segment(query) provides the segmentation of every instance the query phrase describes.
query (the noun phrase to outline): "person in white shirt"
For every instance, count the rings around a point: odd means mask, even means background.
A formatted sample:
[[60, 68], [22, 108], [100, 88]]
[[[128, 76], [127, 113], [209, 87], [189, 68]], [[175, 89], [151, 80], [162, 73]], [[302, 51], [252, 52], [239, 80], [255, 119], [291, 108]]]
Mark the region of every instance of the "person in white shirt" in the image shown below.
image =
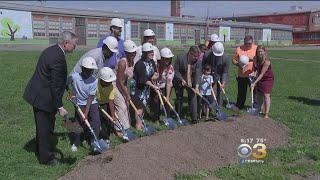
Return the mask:
[[155, 32], [150, 29], [146, 29], [143, 34], [144, 34], [143, 39], [141, 44], [138, 48], [136, 52], [136, 55], [134, 59], [134, 64], [139, 60], [141, 59], [142, 53], [142, 45], [147, 42], [152, 44], [154, 49], [153, 48], [154, 54], [153, 59], [155, 63], [156, 64], [157, 64], [157, 60], [160, 60], [161, 58], [159, 49], [154, 45], [155, 41]]

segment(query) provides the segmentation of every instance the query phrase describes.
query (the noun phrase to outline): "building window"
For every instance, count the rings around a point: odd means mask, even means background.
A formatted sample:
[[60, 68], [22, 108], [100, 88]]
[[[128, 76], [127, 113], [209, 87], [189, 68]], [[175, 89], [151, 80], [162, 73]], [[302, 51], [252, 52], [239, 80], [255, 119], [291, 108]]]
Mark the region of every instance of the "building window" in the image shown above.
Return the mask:
[[174, 24], [174, 28], [173, 32], [174, 30], [173, 34], [173, 38], [176, 39], [180, 39], [180, 29], [181, 29], [180, 25], [176, 24]]
[[60, 26], [59, 21], [49, 21], [49, 37], [54, 37], [59, 36], [59, 28]]
[[45, 31], [46, 26], [45, 25], [45, 21], [43, 20], [33, 20], [33, 31], [34, 37], [43, 37], [47, 36], [45, 34], [46, 29]]
[[73, 29], [73, 22], [62, 22], [62, 30], [65, 31], [72, 31]]
[[157, 24], [157, 32], [156, 37], [159, 39], [165, 39], [165, 25], [163, 24]]
[[243, 28], [231, 28], [230, 39], [233, 40], [242, 40], [245, 36], [245, 29]]
[[139, 38], [139, 24], [134, 22], [135, 23], [131, 22], [131, 37], [134, 38]]

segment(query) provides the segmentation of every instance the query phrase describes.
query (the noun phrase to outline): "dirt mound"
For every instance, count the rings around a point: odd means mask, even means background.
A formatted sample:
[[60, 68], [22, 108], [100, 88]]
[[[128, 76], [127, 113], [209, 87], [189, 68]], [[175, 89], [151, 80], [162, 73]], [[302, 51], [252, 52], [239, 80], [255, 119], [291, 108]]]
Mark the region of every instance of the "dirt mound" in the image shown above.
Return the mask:
[[237, 147], [241, 144], [241, 138], [254, 138], [253, 144], [256, 144], [256, 138], [265, 138], [267, 149], [286, 145], [288, 138], [288, 128], [279, 122], [271, 119], [259, 119], [249, 116], [235, 117], [231, 118], [226, 122], [206, 122], [188, 126], [181, 127], [173, 131], [158, 132], [155, 136], [144, 137], [129, 143], [121, 144], [114, 149], [98, 156], [89, 156], [82, 161], [70, 172], [60, 179], [163, 179], [173, 179], [175, 174], [179, 172], [184, 173], [193, 173], [206, 169], [210, 170], [230, 164], [238, 163]]

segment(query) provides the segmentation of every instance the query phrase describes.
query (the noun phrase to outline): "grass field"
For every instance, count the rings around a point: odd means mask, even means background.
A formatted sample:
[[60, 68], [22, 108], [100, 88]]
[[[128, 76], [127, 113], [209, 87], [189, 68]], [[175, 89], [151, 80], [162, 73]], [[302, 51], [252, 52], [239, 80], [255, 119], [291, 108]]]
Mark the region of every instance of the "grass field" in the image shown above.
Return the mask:
[[[272, 65], [275, 75], [276, 80], [272, 96], [271, 117], [284, 123], [291, 129], [289, 146], [283, 149], [269, 150], [265, 164], [257, 165], [259, 164], [238, 166], [224, 167], [216, 171], [202, 171], [194, 175], [182, 174], [177, 175], [175, 179], [202, 179], [208, 176], [214, 175], [220, 178], [227, 179], [288, 179], [293, 176], [305, 177], [311, 174], [320, 172], [320, 115], [319, 111], [320, 103], [320, 92], [318, 88], [320, 87], [320, 76], [319, 72], [320, 66], [320, 51], [270, 51], [270, 57], [277, 57], [286, 58], [289, 60], [273, 60]], [[70, 151], [69, 141], [66, 130], [61, 127], [62, 118], [57, 118], [55, 131], [57, 139], [57, 147], [58, 151], [62, 152], [65, 158], [65, 164], [54, 167], [50, 167], [39, 165], [34, 153], [34, 146], [35, 128], [32, 108], [21, 98], [26, 84], [33, 73], [38, 57], [40, 52], [0, 52], [0, 68], [3, 70], [0, 85], [1, 92], [0, 111], [0, 127], [2, 134], [0, 138], [0, 163], [1, 167], [0, 174], [1, 179], [55, 179], [72, 169], [89, 151], [87, 146], [80, 148], [76, 155]], [[230, 72], [230, 83], [227, 88], [227, 91], [230, 95], [230, 100], [234, 101], [236, 97], [235, 67], [231, 65]], [[75, 53], [68, 55], [68, 68], [71, 69], [83, 52], [76, 51]], [[69, 102], [65, 102], [66, 106], [70, 113], [73, 113], [73, 109]], [[115, 138], [112, 138], [113, 147], [121, 142]], [[289, 59], [304, 59], [307, 61], [292, 61]], [[165, 128], [157, 126], [160, 130]], [[251, 102], [247, 101], [248, 106]]]

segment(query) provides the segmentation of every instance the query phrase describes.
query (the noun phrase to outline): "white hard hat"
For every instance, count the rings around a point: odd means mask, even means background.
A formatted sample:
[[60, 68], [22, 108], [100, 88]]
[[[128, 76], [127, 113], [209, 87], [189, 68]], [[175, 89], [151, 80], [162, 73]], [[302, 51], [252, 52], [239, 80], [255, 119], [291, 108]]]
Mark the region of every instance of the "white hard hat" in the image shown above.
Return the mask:
[[142, 51], [145, 52], [151, 51], [154, 50], [153, 45], [152, 44], [147, 42], [148, 43], [144, 43], [142, 46]]
[[170, 49], [166, 47], [162, 49], [161, 49], [160, 53], [161, 57], [167, 58], [171, 58], [174, 57], [174, 56]]
[[220, 40], [218, 35], [217, 34], [213, 34], [210, 36], [210, 40], [214, 42], [219, 42]]
[[216, 56], [222, 56], [224, 52], [224, 47], [222, 43], [220, 42], [216, 42], [212, 47], [213, 54]]
[[126, 40], [124, 43], [124, 47], [126, 52], [130, 52], [131, 53], [136, 51], [137, 49], [137, 47], [135, 43], [131, 40]]
[[116, 76], [114, 72], [111, 68], [107, 67], [104, 67], [100, 69], [98, 75], [98, 77], [102, 80], [106, 82], [112, 82], [116, 80]]
[[118, 52], [118, 42], [116, 38], [112, 36], [107, 36], [109, 37], [105, 37], [107, 38], [103, 40], [103, 42], [110, 50], [111, 51], [115, 53]]
[[89, 69], [98, 69], [95, 59], [91, 57], [85, 57], [82, 61], [81, 66]]
[[151, 29], [146, 29], [143, 34], [145, 35], [143, 36], [155, 36], [154, 30], [153, 32]]
[[241, 55], [239, 59], [239, 62], [237, 62], [241, 65], [240, 66], [244, 67], [248, 65], [249, 61], [249, 57], [245, 55]]
[[113, 18], [111, 21], [111, 26], [114, 26], [122, 28], [124, 27], [121, 20], [118, 18]]

